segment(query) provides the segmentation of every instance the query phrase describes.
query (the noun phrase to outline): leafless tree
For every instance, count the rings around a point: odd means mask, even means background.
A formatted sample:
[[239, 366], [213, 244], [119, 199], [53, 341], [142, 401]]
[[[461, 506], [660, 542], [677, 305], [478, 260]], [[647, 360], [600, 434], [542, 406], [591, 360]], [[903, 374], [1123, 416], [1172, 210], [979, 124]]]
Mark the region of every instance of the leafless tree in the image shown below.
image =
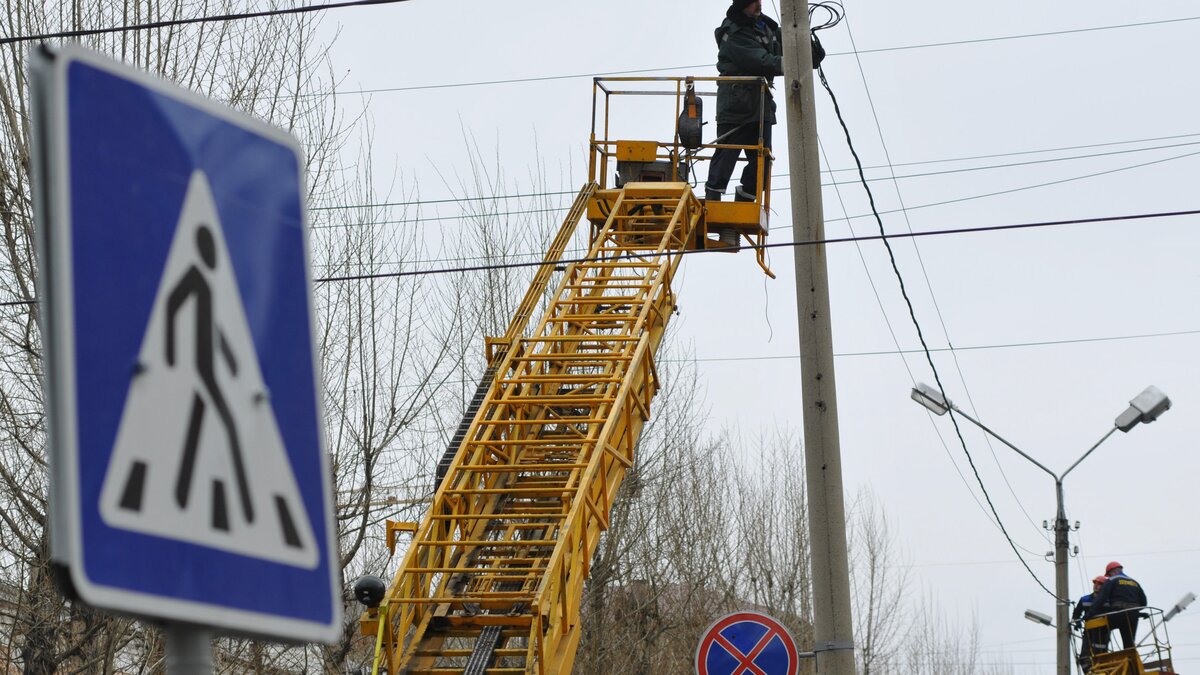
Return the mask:
[[851, 588], [854, 604], [856, 652], [859, 670], [864, 675], [881, 673], [881, 665], [891, 662], [903, 646], [903, 640], [910, 624], [907, 592], [909, 585], [909, 570], [886, 515], [869, 490], [860, 489], [850, 508], [848, 545], [851, 564]]
[[[36, 294], [37, 261], [33, 257], [33, 208], [30, 185], [30, 114], [25, 66], [26, 42], [0, 46], [0, 308], [0, 609], [3, 613], [0, 670], [19, 668], [27, 673], [74, 673], [151, 672], [161, 669], [161, 639], [145, 625], [100, 614], [82, 604], [66, 601], [55, 588], [56, 571], [50, 568], [46, 524], [46, 450], [39, 311]], [[319, 20], [313, 14], [121, 31], [80, 39], [86, 45], [294, 132], [304, 145], [309, 207], [318, 222], [323, 221], [321, 208], [345, 199], [351, 186], [341, 168], [344, 146], [355, 125], [343, 119], [335, 104], [325, 47], [315, 39]], [[39, 2], [16, 0], [7, 3], [2, 20], [5, 35], [33, 35], [60, 31], [136, 24], [262, 9], [262, 5], [244, 0], [96, 0]], [[412, 413], [412, 406], [392, 405], [388, 396], [376, 391], [364, 397], [385, 403], [387, 414], [374, 418], [356, 417], [361, 445], [375, 448], [388, 444], [392, 429]], [[349, 525], [342, 530], [345, 560], [351, 558], [359, 536]], [[381, 388], [396, 384], [387, 372], [379, 376]]]
[[739, 609], [757, 609], [781, 618], [803, 645], [811, 646], [806, 511], [803, 488], [803, 466], [797, 456], [798, 442], [792, 432], [773, 432], [745, 442], [730, 432], [706, 439], [705, 411], [695, 362], [683, 358], [664, 373], [665, 386], [655, 402], [654, 418], [638, 446], [638, 465], [629, 473], [594, 561], [584, 597], [584, 634], [575, 668], [579, 673], [691, 673], [697, 644], [707, 625], [724, 614]]
[[788, 624], [800, 643], [811, 644], [811, 612], [809, 566], [810, 554], [804, 473], [800, 437], [794, 429], [780, 428], [762, 436], [742, 450], [745, 466], [738, 475], [737, 523], [734, 549], [742, 554], [739, 569], [743, 574], [739, 584], [742, 597]]
[[1003, 659], [996, 661], [986, 661], [980, 651], [978, 623], [974, 616], [966, 620], [948, 613], [939, 606], [934, 596], [927, 595], [917, 601], [912, 627], [905, 636], [903, 649], [878, 672], [924, 675], [944, 674], [955, 675], [999, 675], [1012, 671]]

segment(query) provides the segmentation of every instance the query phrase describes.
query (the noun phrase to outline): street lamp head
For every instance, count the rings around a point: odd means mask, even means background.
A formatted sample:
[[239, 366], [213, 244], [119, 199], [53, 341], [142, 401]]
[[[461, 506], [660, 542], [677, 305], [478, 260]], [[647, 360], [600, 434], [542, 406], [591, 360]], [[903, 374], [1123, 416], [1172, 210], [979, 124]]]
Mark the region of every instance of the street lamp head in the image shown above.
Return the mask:
[[946, 414], [951, 404], [944, 398], [939, 390], [925, 383], [919, 383], [911, 390], [911, 398], [935, 414], [940, 416]]
[[1130, 402], [1130, 407], [1115, 419], [1114, 425], [1123, 432], [1127, 432], [1139, 423], [1150, 423], [1154, 421], [1163, 413], [1171, 407], [1171, 401], [1166, 395], [1154, 386], [1149, 386]]
[[1163, 620], [1168, 621], [1188, 607], [1196, 598], [1196, 594], [1189, 592], [1166, 613]]
[[1036, 623], [1048, 626], [1053, 626], [1053, 619], [1048, 615], [1034, 610], [1026, 609], [1023, 616], [1028, 620]]

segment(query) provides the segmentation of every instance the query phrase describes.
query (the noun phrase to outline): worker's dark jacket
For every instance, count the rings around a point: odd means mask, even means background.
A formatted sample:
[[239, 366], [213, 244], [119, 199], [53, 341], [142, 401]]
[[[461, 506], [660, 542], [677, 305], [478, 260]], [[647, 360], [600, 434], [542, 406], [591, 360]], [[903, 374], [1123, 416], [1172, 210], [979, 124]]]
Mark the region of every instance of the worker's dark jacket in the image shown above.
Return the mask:
[[1093, 605], [1094, 599], [1094, 594], [1088, 594], [1081, 597], [1073, 610], [1072, 621], [1078, 621], [1089, 608]]
[[1120, 610], [1146, 606], [1147, 598], [1140, 584], [1135, 580], [1123, 574], [1118, 574], [1109, 579], [1094, 596], [1093, 604], [1085, 614], [1085, 618]]
[[[756, 21], [731, 6], [726, 18], [715, 32], [718, 49], [717, 71], [723, 76], [762, 76], [772, 80], [774, 76], [782, 75], [782, 39], [779, 24], [764, 15]], [[753, 82], [740, 83], [719, 83], [716, 118], [717, 124], [740, 124], [758, 121], [762, 94], [760, 84]], [[775, 104], [769, 90], [765, 94], [766, 101], [765, 124], [775, 124]]]

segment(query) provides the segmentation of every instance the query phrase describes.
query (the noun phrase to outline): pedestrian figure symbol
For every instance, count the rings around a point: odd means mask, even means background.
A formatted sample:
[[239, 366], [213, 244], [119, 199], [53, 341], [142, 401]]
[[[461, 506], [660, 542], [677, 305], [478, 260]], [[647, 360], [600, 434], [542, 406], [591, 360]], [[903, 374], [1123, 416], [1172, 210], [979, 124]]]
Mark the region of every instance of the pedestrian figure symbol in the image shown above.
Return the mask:
[[[212, 294], [200, 268], [193, 265], [176, 285], [168, 297], [167, 318], [166, 359], [169, 366], [174, 366], [176, 361], [175, 317], [189, 298], [194, 298], [196, 336], [195, 341], [195, 366], [202, 384], [217, 413], [226, 433], [242, 508], [247, 522], [253, 522], [254, 516], [237, 430], [227, 404], [216, 380], [214, 369], [214, 335], [231, 374], [236, 377], [237, 371], [236, 361], [220, 328], [212, 325]], [[175, 485], [176, 501], [180, 507], [186, 507], [192, 485], [200, 429], [206, 409], [204, 400], [197, 391], [194, 396], [184, 445], [182, 462]], [[229, 530], [224, 484], [218, 480], [213, 482], [212, 520], [214, 528]], [[196, 230], [196, 247], [205, 267], [212, 271], [216, 264], [212, 233], [205, 224]]]
[[101, 514], [108, 525], [308, 568], [316, 566], [318, 554], [312, 529], [297, 486], [263, 380], [257, 352], [206, 175], [197, 171], [191, 178], [136, 364], [131, 368], [131, 380], [114, 449], [101, 493]]

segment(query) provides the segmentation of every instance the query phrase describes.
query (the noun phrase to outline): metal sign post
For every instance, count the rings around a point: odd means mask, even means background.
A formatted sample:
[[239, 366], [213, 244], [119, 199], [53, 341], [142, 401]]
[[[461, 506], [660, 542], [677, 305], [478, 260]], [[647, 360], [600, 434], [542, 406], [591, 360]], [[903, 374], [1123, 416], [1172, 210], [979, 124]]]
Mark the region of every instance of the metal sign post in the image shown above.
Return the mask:
[[212, 632], [202, 627], [183, 624], [172, 623], [165, 626], [165, 664], [167, 673], [171, 675], [210, 675], [213, 671], [213, 664], [211, 644]]
[[92, 606], [168, 622], [168, 662], [177, 673], [209, 672], [211, 630], [300, 641], [332, 641], [340, 634], [342, 603], [331, 490], [321, 414], [304, 207], [303, 154], [290, 134], [83, 48], [69, 46], [58, 52], [35, 50], [31, 56], [35, 126], [35, 180], [50, 427], [52, 558], [67, 567], [75, 592]]

